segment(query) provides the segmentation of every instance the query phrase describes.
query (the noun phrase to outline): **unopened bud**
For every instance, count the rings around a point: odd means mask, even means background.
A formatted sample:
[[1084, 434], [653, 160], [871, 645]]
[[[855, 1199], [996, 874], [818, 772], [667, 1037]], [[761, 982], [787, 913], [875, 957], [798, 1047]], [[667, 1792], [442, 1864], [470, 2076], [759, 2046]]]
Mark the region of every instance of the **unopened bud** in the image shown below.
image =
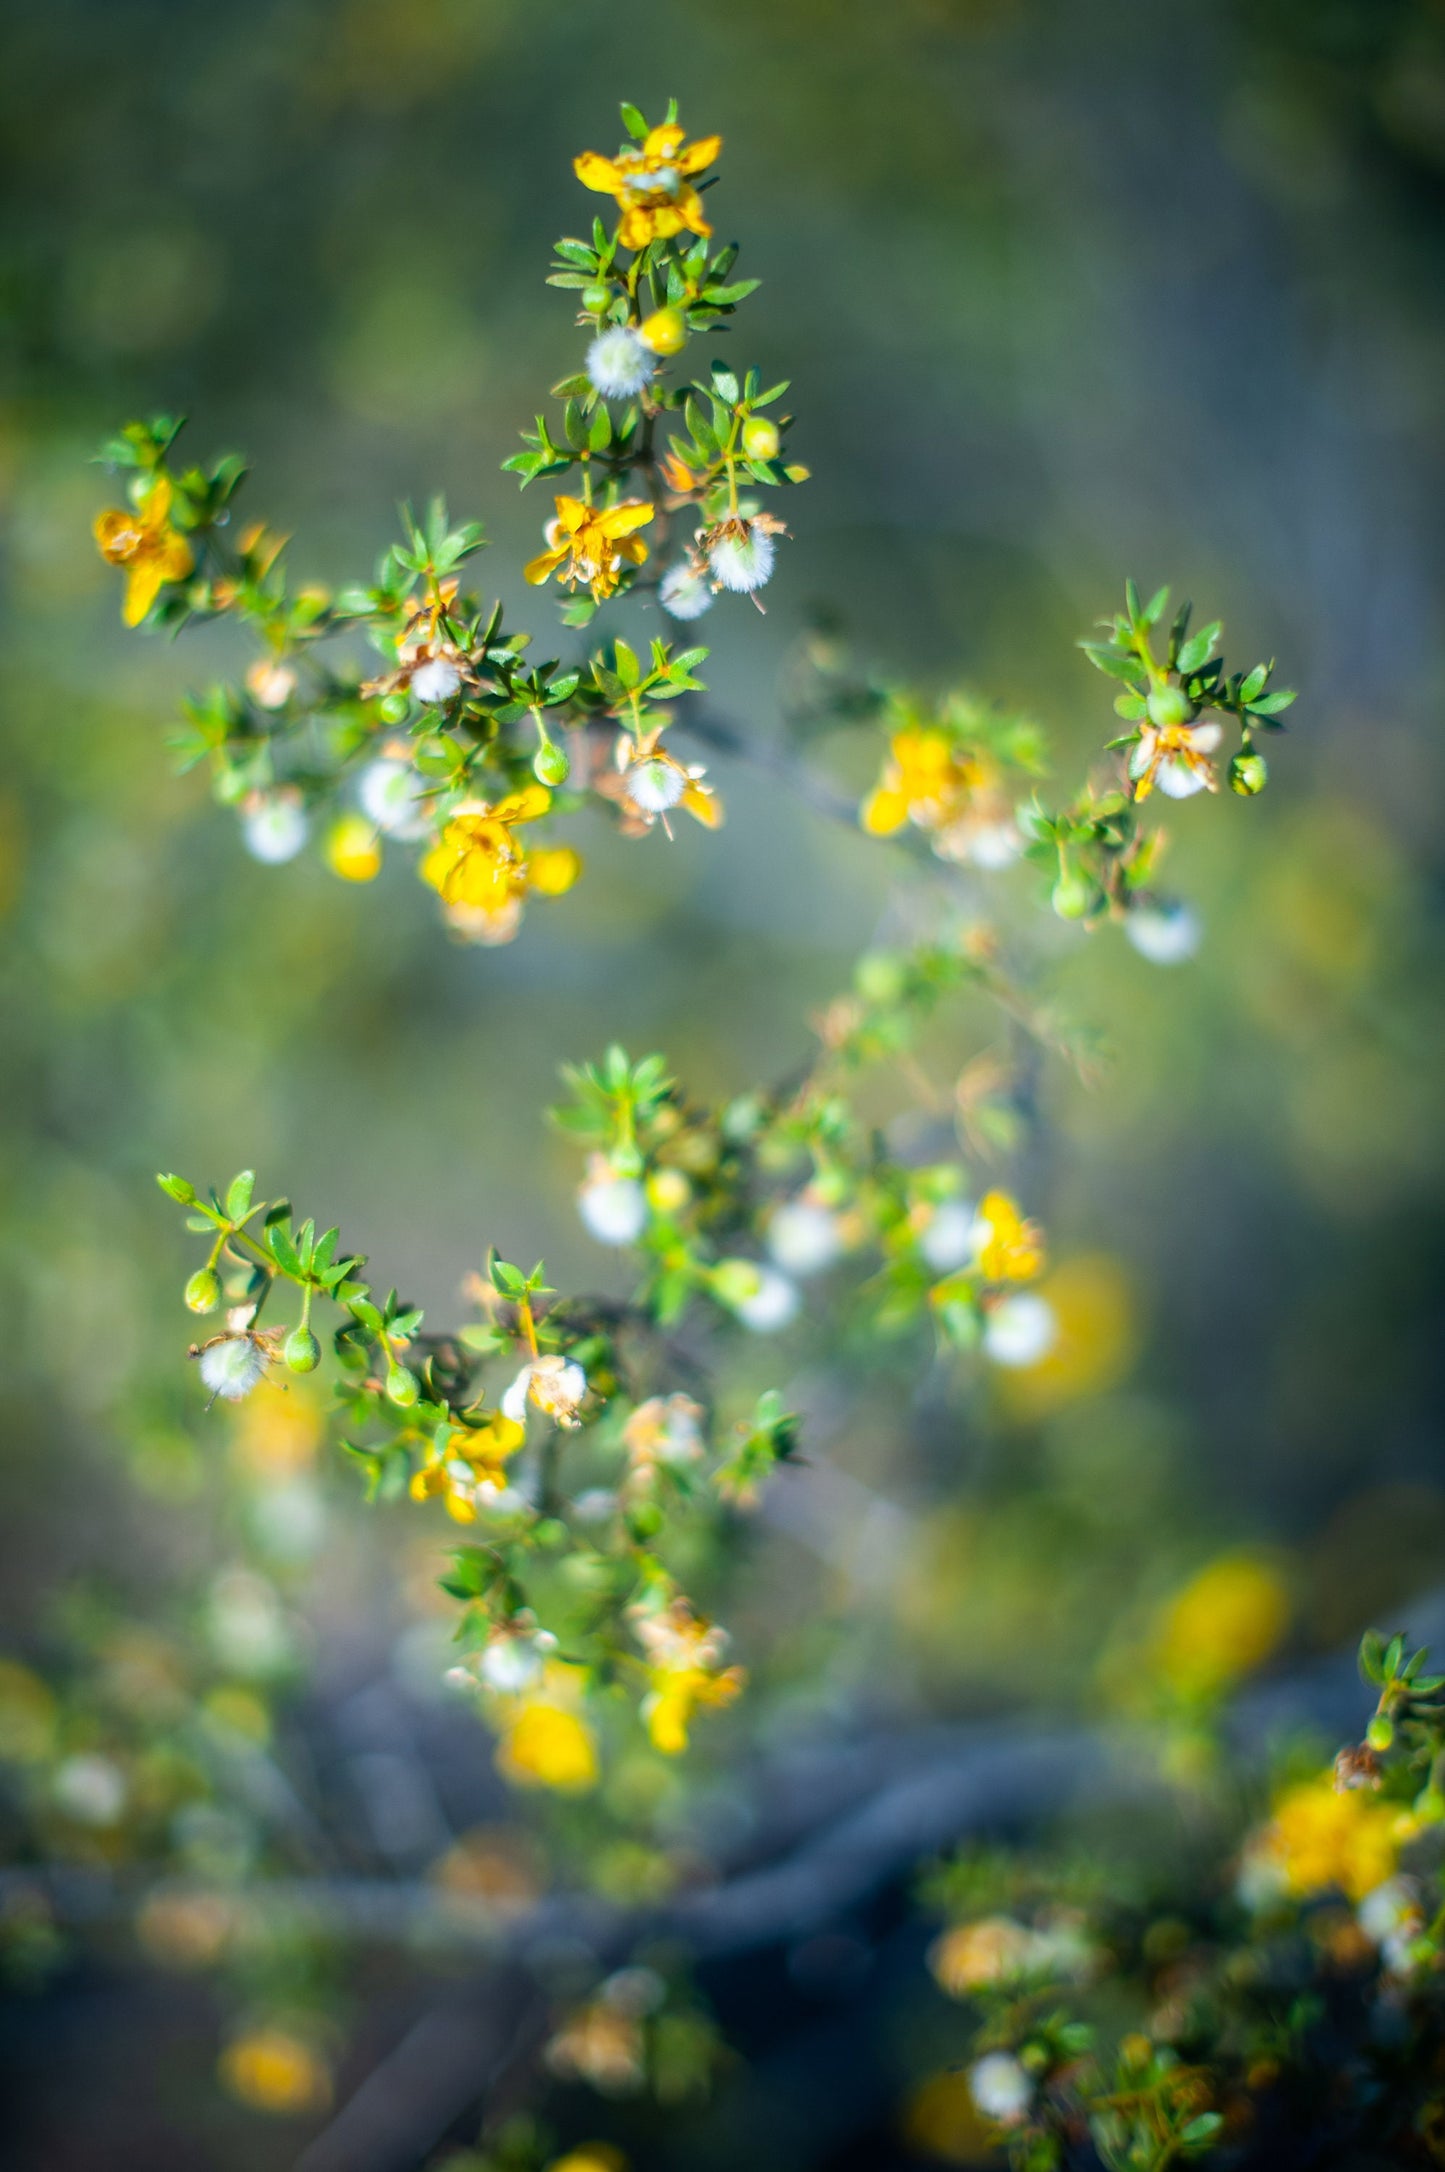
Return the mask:
[[1159, 727], [1178, 726], [1188, 721], [1192, 713], [1191, 704], [1178, 686], [1167, 684], [1151, 691], [1146, 702], [1151, 723]]
[[675, 307], [664, 307], [651, 314], [639, 327], [640, 337], [655, 354], [665, 357], [676, 355], [687, 342], [688, 330], [683, 313]]
[[410, 706], [408, 696], [401, 692], [394, 692], [385, 696], [379, 703], [379, 713], [383, 721], [389, 724], [399, 724], [405, 721], [408, 715]]
[[608, 308], [611, 296], [611, 289], [607, 284], [595, 283], [584, 288], [581, 295], [581, 305], [584, 310], [595, 315], [600, 315]]
[[184, 1301], [188, 1309], [197, 1314], [207, 1314], [215, 1309], [221, 1295], [219, 1278], [211, 1268], [203, 1268], [192, 1275], [185, 1286]]
[[312, 1372], [319, 1363], [321, 1353], [319, 1341], [313, 1331], [308, 1327], [298, 1325], [288, 1337], [284, 1346], [284, 1358], [291, 1371], [302, 1374]]
[[409, 1407], [417, 1401], [419, 1393], [419, 1384], [414, 1374], [404, 1366], [393, 1364], [388, 1371], [386, 1382], [386, 1395], [391, 1402], [401, 1407]]
[[564, 750], [553, 742], [545, 740], [538, 748], [533, 760], [534, 773], [540, 782], [550, 787], [559, 787], [566, 782], [570, 773], [570, 763]]
[[1388, 1751], [1393, 1744], [1395, 1736], [1394, 1722], [1387, 1714], [1377, 1713], [1371, 1720], [1366, 1731], [1366, 1742], [1373, 1751], [1380, 1753]]
[[781, 441], [778, 427], [770, 418], [752, 415], [745, 424], [742, 433], [742, 446], [749, 458], [762, 462], [771, 461], [777, 457]]
[[1268, 769], [1264, 758], [1255, 751], [1237, 753], [1231, 760], [1228, 771], [1228, 780], [1232, 790], [1242, 796], [1255, 796], [1265, 788], [1268, 778]]

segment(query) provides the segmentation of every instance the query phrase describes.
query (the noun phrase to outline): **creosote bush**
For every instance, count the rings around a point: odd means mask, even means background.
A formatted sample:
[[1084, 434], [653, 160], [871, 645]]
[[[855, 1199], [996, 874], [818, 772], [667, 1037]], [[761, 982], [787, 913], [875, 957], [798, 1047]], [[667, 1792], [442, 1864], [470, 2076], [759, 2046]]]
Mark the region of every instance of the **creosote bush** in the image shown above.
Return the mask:
[[[217, 1190], [162, 1175], [200, 1249], [184, 1284], [199, 1404], [268, 1412], [246, 1478], [274, 1510], [330, 1432], [367, 1494], [457, 1526], [444, 1590], [454, 1618], [453, 1685], [494, 1735], [499, 1771], [537, 1796], [561, 1884], [646, 1913], [679, 1884], [657, 1837], [676, 1808], [678, 1764], [706, 1730], [740, 1761], [752, 1710], [786, 1687], [725, 1623], [768, 1489], [803, 1482], [809, 1443], [786, 1389], [801, 1363], [835, 1359], [906, 1397], [924, 1375], [1038, 1368], [1059, 1337], [1043, 1232], [1010, 1169], [1033, 1121], [1030, 1079], [1043, 1058], [1094, 1071], [1097, 1046], [1033, 992], [1039, 931], [1070, 922], [1173, 967], [1201, 940], [1196, 913], [1163, 885], [1158, 801], [1257, 796], [1269, 782], [1263, 743], [1294, 699], [1266, 663], [1230, 670], [1218, 626], [1134, 587], [1082, 652], [1113, 683], [1117, 731], [1075, 791], [1056, 796], [1043, 728], [969, 692], [882, 679], [819, 638], [791, 722], [871, 735], [876, 779], [858, 805], [789, 743], [770, 766], [869, 840], [931, 868], [927, 925], [869, 951], [819, 1019], [808, 1063], [712, 1107], [653, 1056], [612, 1048], [569, 1069], [553, 1122], [580, 1154], [577, 1207], [589, 1235], [631, 1266], [625, 1298], [557, 1291], [543, 1268], [484, 1255], [457, 1325], [437, 1329], [342, 1240], [241, 1174]], [[586, 827], [604, 821], [651, 850], [684, 813], [709, 832], [724, 818], [702, 754], [763, 755], [706, 697], [707, 653], [680, 630], [788, 576], [780, 493], [808, 480], [789, 448], [788, 386], [713, 355], [754, 290], [710, 218], [720, 140], [623, 108], [624, 146], [576, 159], [577, 180], [612, 211], [558, 246], [550, 283], [576, 300], [578, 361], [505, 466], [551, 499], [525, 580], [556, 595], [571, 653], [543, 661], [470, 582], [484, 535], [434, 502], [352, 587], [295, 582], [282, 538], [241, 512], [242, 460], [182, 466], [174, 417], [130, 424], [102, 451], [125, 500], [96, 519], [98, 549], [123, 574], [126, 623], [170, 632], [231, 618], [258, 644], [244, 677], [190, 700], [178, 743], [262, 862], [289, 862], [313, 842], [341, 880], [368, 882], [388, 849], [411, 855], [455, 939], [495, 945], [518, 937], [525, 908], [586, 883]], [[942, 1919], [928, 1962], [941, 1991], [970, 2005], [954, 2067], [917, 2096], [906, 2125], [925, 2151], [961, 2116], [1027, 2172], [1092, 2161], [1140, 2171], [1238, 2153], [1315, 2119], [1445, 2156], [1442, 2016], [1445, 1723], [1424, 1653], [1371, 1636], [1362, 1663], [1379, 1703], [1361, 1747], [1280, 1772], [1265, 1802], [1223, 1748], [1229, 1698], [1278, 1645], [1288, 1602], [1270, 1563], [1241, 1555], [1207, 1567], [1119, 1663], [1122, 1711], [1209, 1838], [1211, 1867], [1186, 1891], [1095, 1856], [969, 1848], [926, 1871], [920, 1903]], [[332, 2095], [339, 1935], [246, 1910], [294, 1865], [277, 1833], [226, 1849], [224, 1804], [236, 1761], [268, 1752], [278, 1697], [301, 1671], [271, 1584], [240, 1569], [220, 1594], [222, 1660], [142, 1656], [161, 1686], [117, 1695], [112, 1653], [125, 1625], [91, 1622], [72, 1680], [57, 1687], [7, 1662], [0, 1703], [35, 1866], [81, 1860], [123, 1879], [143, 1944], [219, 1973], [236, 2017], [219, 2069], [231, 2094], [266, 2113], [319, 2113]], [[615, 1966], [554, 2014], [543, 2064], [554, 2075], [677, 2101], [705, 2089], [724, 2054], [684, 1962], [642, 1928]], [[967, 1003], [996, 1008], [1009, 1052], [981, 1051], [943, 1102], [925, 1067], [928, 1032]], [[538, 1901], [532, 1871], [474, 1848], [447, 1860], [438, 1889]], [[42, 1969], [64, 1913], [38, 1878], [6, 1930], [13, 1952]], [[486, 2129], [482, 2162], [532, 2172], [551, 2149], [542, 2124]]]

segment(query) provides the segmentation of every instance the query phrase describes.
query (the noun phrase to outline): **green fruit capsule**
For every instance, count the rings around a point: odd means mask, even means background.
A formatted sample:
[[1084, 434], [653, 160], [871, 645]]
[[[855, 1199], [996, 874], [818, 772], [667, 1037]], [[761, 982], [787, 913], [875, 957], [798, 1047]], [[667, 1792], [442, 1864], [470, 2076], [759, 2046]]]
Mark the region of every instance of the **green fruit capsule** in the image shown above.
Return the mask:
[[1152, 690], [1146, 700], [1150, 721], [1157, 727], [1178, 726], [1188, 721], [1192, 713], [1191, 704], [1180, 688], [1173, 685], [1166, 685]]
[[1095, 888], [1084, 875], [1075, 871], [1065, 871], [1055, 883], [1051, 896], [1051, 904], [1056, 915], [1066, 920], [1079, 920], [1087, 915], [1095, 900]]
[[388, 1371], [386, 1383], [386, 1394], [389, 1400], [399, 1407], [409, 1407], [417, 1401], [419, 1393], [419, 1384], [414, 1374], [404, 1366], [393, 1364]]
[[284, 1356], [289, 1369], [298, 1374], [304, 1374], [313, 1371], [319, 1363], [321, 1353], [318, 1339], [310, 1328], [298, 1325], [288, 1337], [284, 1346]]
[[206, 1314], [212, 1312], [218, 1304], [221, 1292], [219, 1278], [213, 1270], [205, 1267], [193, 1274], [185, 1285], [184, 1302], [189, 1310], [197, 1314]]
[[405, 721], [409, 713], [410, 705], [408, 697], [405, 693], [395, 692], [385, 696], [379, 704], [379, 713], [383, 721], [389, 724], [399, 724]]
[[570, 764], [564, 749], [549, 741], [539, 746], [532, 763], [534, 773], [540, 782], [550, 787], [558, 787], [566, 783], [570, 772]]
[[1232, 791], [1242, 796], [1255, 796], [1265, 788], [1268, 778], [1267, 765], [1264, 758], [1255, 751], [1236, 753], [1229, 766], [1228, 779]]
[[768, 417], [754, 416], [748, 419], [742, 431], [743, 449], [749, 458], [762, 462], [772, 461], [778, 456], [781, 440], [777, 425]]
[[593, 314], [600, 314], [608, 308], [611, 297], [611, 289], [607, 284], [594, 283], [583, 290], [581, 296], [581, 305], [584, 310]]
[[1369, 1723], [1366, 1733], [1366, 1740], [1370, 1749], [1378, 1753], [1386, 1752], [1392, 1747], [1395, 1735], [1394, 1723], [1390, 1717], [1384, 1714], [1377, 1714]]

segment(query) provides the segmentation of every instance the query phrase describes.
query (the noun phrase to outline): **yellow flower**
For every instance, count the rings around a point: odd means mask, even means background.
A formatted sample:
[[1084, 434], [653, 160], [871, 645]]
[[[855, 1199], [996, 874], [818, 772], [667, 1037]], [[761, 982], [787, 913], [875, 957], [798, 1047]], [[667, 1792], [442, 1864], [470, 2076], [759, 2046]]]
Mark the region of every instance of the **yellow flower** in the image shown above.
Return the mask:
[[928, 1967], [941, 1988], [951, 1997], [963, 1998], [982, 1987], [1018, 1978], [1025, 1973], [1036, 1942], [1027, 1927], [1008, 1917], [993, 1916], [954, 1926], [940, 1935], [928, 1952]]
[[523, 1444], [526, 1429], [500, 1412], [494, 1412], [476, 1430], [453, 1429], [442, 1448], [432, 1444], [425, 1464], [412, 1476], [409, 1488], [412, 1498], [421, 1501], [440, 1496], [453, 1520], [469, 1524], [477, 1518], [476, 1494], [481, 1487], [501, 1491], [507, 1484], [506, 1464]]
[[1276, 1801], [1272, 1818], [1249, 1852], [1254, 1864], [1276, 1875], [1291, 1894], [1301, 1897], [1336, 1889], [1357, 1903], [1394, 1874], [1397, 1858], [1396, 1809], [1360, 1791], [1337, 1792], [1330, 1774], [1290, 1786]]
[[1219, 746], [1223, 728], [1214, 720], [1204, 722], [1145, 726], [1129, 757], [1128, 772], [1137, 801], [1149, 796], [1156, 783], [1169, 797], [1186, 798], [1202, 790], [1218, 790], [1218, 781], [1209, 757]]
[[332, 2097], [329, 2069], [315, 2048], [289, 2030], [275, 2025], [259, 2028], [231, 2042], [218, 2062], [221, 2080], [230, 2093], [254, 2109], [281, 2116], [295, 2115], [324, 2109]]
[[172, 526], [169, 517], [173, 489], [168, 477], [157, 474], [141, 495], [134, 509], [110, 509], [99, 515], [92, 526], [97, 546], [106, 562], [128, 568], [123, 615], [126, 625], [135, 627], [145, 618], [163, 585], [184, 578], [194, 568], [194, 554], [188, 541]]
[[642, 500], [628, 500], [610, 509], [599, 509], [565, 494], [555, 497], [556, 517], [547, 527], [548, 549], [524, 568], [526, 581], [538, 586], [565, 565], [564, 584], [570, 588], [584, 581], [597, 602], [605, 599], [617, 590], [623, 565], [641, 565], [649, 553], [634, 531], [654, 520], [654, 506]]
[[374, 880], [383, 862], [381, 845], [375, 828], [362, 815], [344, 815], [334, 824], [328, 835], [325, 846], [325, 857], [332, 871], [345, 881], [360, 883]]
[[458, 932], [486, 941], [506, 941], [516, 932], [522, 900], [529, 894], [557, 896], [571, 888], [581, 872], [581, 858], [571, 847], [544, 847], [526, 853], [514, 835], [514, 829], [547, 813], [552, 796], [545, 786], [535, 785], [504, 798], [492, 807], [483, 803], [458, 811], [446, 825], [440, 840], [420, 861], [420, 876], [438, 891]]
[[641, 144], [625, 149], [610, 159], [594, 152], [583, 152], [573, 163], [578, 178], [588, 190], [613, 195], [621, 209], [620, 241], [625, 248], [638, 252], [656, 238], [668, 238], [686, 230], [704, 238], [712, 233], [692, 178], [716, 160], [723, 141], [717, 135], [686, 144], [684, 127], [671, 121], [651, 130]]
[[1006, 1194], [995, 1189], [984, 1196], [979, 1205], [978, 1220], [986, 1227], [979, 1253], [979, 1266], [987, 1282], [1026, 1282], [1041, 1272], [1045, 1258], [1042, 1234], [1035, 1223], [1024, 1220], [1015, 1202]]
[[522, 1785], [541, 1785], [564, 1793], [580, 1793], [591, 1789], [600, 1776], [595, 1736], [583, 1718], [562, 1704], [551, 1702], [545, 1695], [524, 1700], [507, 1722], [497, 1756], [498, 1768], [511, 1780]]
[[722, 1707], [734, 1701], [746, 1684], [746, 1670], [736, 1666], [722, 1670], [718, 1665], [727, 1643], [726, 1633], [695, 1612], [687, 1600], [680, 1597], [658, 1611], [637, 1611], [637, 1633], [647, 1655], [650, 1690], [641, 1707], [653, 1746], [666, 1755], [679, 1755], [688, 1747], [690, 1723], [695, 1709]]
[[1209, 1695], [1218, 1693], [1261, 1664], [1279, 1642], [1288, 1618], [1288, 1598], [1279, 1576], [1261, 1560], [1246, 1554], [1233, 1554], [1209, 1564], [1179, 1592], [1162, 1612], [1155, 1645], [1155, 1666], [1167, 1683], [1184, 1694]]

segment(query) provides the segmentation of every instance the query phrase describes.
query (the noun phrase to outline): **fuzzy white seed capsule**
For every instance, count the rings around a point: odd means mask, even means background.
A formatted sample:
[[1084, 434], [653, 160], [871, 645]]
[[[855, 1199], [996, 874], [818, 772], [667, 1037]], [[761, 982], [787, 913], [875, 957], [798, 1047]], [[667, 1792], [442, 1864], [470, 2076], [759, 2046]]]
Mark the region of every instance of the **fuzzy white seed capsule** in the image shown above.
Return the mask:
[[794, 1282], [772, 1267], [764, 1265], [757, 1268], [755, 1289], [732, 1304], [735, 1316], [754, 1333], [774, 1333], [786, 1328], [796, 1316], [800, 1305], [800, 1294]]
[[709, 564], [715, 581], [730, 592], [748, 594], [765, 585], [774, 570], [776, 547], [774, 536], [753, 522], [743, 521], [729, 526], [728, 530], [714, 542], [709, 551]]
[[249, 802], [242, 811], [241, 822], [244, 846], [253, 858], [266, 864], [281, 864], [294, 858], [305, 845], [309, 830], [309, 822], [298, 793], [283, 789]]
[[958, 1200], [945, 1200], [938, 1205], [919, 1238], [919, 1249], [926, 1263], [937, 1272], [946, 1273], [965, 1264], [975, 1256], [979, 1242], [976, 1211], [972, 1205]]
[[230, 1401], [241, 1401], [259, 1384], [266, 1371], [266, 1354], [254, 1338], [244, 1333], [219, 1339], [203, 1349], [198, 1360], [202, 1380], [212, 1395]]
[[698, 618], [712, 606], [713, 595], [704, 577], [686, 561], [670, 568], [663, 576], [658, 591], [659, 601], [663, 609], [678, 620], [689, 621]]
[[128, 1792], [125, 1776], [119, 1767], [103, 1756], [85, 1753], [69, 1757], [56, 1769], [52, 1783], [56, 1800], [63, 1812], [77, 1822], [100, 1828], [111, 1826], [118, 1822], [124, 1810]]
[[774, 1215], [768, 1230], [768, 1247], [779, 1267], [796, 1276], [804, 1277], [823, 1271], [835, 1261], [841, 1249], [841, 1239], [836, 1216], [814, 1201], [799, 1198], [784, 1203]]
[[1027, 1368], [1040, 1362], [1054, 1346], [1058, 1331], [1056, 1317], [1046, 1299], [1036, 1293], [1026, 1292], [1003, 1298], [987, 1315], [982, 1342], [986, 1353], [995, 1363], [1011, 1368]]
[[1140, 904], [1130, 910], [1125, 921], [1125, 933], [1130, 943], [1140, 955], [1156, 965], [1169, 966], [1188, 961], [1198, 950], [1202, 932], [1198, 917], [1187, 905], [1179, 902]]
[[396, 838], [406, 840], [420, 838], [430, 826], [421, 780], [407, 762], [382, 757], [368, 765], [358, 780], [357, 794], [360, 807], [379, 831]]
[[598, 1241], [611, 1246], [624, 1247], [633, 1244], [647, 1224], [647, 1202], [643, 1186], [636, 1179], [603, 1174], [583, 1186], [578, 1198], [579, 1211], [585, 1226]]
[[418, 700], [434, 704], [446, 703], [457, 693], [461, 685], [461, 674], [457, 666], [448, 657], [429, 658], [417, 666], [411, 677], [411, 690]]
[[506, 1694], [516, 1694], [532, 1688], [540, 1681], [543, 1671], [543, 1661], [532, 1639], [521, 1636], [502, 1635], [492, 1638], [481, 1656], [478, 1670], [482, 1679], [493, 1690]]
[[587, 376], [597, 392], [607, 398], [631, 398], [640, 392], [654, 373], [657, 365], [656, 357], [634, 329], [624, 326], [614, 326], [600, 333], [589, 346], [585, 366]]
[[629, 795], [636, 805], [649, 813], [663, 813], [677, 805], [681, 800], [687, 787], [687, 775], [677, 763], [655, 757], [632, 765], [626, 773], [626, 786]]
[[968, 2084], [975, 2103], [982, 2113], [1004, 2125], [1016, 2124], [1024, 2118], [1035, 2094], [1033, 2081], [1019, 2060], [1008, 2053], [999, 2051], [987, 2054], [968, 2069]]

